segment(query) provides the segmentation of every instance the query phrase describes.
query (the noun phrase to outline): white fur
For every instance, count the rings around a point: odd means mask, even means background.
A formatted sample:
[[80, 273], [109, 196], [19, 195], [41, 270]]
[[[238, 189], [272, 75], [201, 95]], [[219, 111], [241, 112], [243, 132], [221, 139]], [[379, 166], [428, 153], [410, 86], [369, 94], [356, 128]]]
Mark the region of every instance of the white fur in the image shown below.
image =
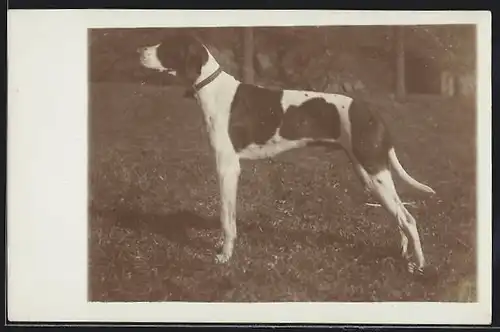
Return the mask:
[[248, 159], [252, 160], [268, 158], [273, 157], [283, 152], [293, 149], [304, 147], [311, 139], [292, 140], [288, 140], [278, 136], [271, 139], [265, 144], [260, 146], [255, 144], [252, 144], [238, 153], [239, 158], [244, 159]]

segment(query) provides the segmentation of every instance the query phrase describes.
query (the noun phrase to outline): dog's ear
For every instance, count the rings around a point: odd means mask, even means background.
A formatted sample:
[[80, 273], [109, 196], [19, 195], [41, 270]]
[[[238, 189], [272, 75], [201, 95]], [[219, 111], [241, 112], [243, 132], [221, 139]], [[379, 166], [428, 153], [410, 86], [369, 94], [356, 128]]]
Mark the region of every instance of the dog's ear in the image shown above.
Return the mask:
[[185, 75], [187, 79], [193, 81], [201, 74], [201, 70], [202, 66], [206, 63], [208, 59], [208, 55], [202, 43], [195, 37], [191, 36], [187, 42], [185, 48]]

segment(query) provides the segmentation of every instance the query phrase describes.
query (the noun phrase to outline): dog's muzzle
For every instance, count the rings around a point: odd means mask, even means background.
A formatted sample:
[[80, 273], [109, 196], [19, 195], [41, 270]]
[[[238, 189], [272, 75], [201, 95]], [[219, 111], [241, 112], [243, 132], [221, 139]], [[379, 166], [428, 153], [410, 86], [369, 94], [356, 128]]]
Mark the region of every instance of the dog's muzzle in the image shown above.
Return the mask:
[[170, 68], [166, 68], [162, 66], [156, 55], [156, 47], [140, 47], [136, 49], [136, 52], [140, 54], [140, 61], [143, 66], [147, 68], [153, 69], [161, 72], [165, 72], [170, 75], [177, 76], [177, 72]]

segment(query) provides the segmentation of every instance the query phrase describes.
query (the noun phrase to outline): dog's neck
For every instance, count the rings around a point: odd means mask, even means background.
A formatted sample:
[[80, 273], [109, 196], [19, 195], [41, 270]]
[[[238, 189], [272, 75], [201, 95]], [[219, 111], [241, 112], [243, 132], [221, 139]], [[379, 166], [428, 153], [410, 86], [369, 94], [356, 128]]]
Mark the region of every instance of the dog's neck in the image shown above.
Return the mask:
[[201, 69], [200, 74], [186, 94], [186, 96], [195, 97], [199, 102], [205, 96], [209, 95], [213, 95], [214, 89], [216, 86], [220, 85], [221, 81], [228, 81], [235, 80], [232, 76], [223, 71], [220, 65], [204, 44], [203, 46], [208, 55], [208, 59]]
[[[208, 49], [204, 45], [204, 47], [208, 55], [208, 61], [202, 66], [200, 75], [195, 81], [193, 87], [209, 78], [210, 78], [210, 82], [199, 89], [195, 90], [194, 88], [191, 90], [195, 98], [202, 108], [206, 116], [213, 116], [215, 113], [223, 111], [217, 105], [221, 103], [221, 99], [228, 99], [227, 103], [222, 103], [222, 105], [230, 105], [231, 103], [229, 99], [233, 97], [237, 87], [240, 82], [232, 76], [220, 69], [221, 67]], [[215, 77], [210, 77], [215, 73], [219, 72]]]
[[[193, 87], [199, 86], [203, 85], [203, 84], [207, 79], [210, 80], [213, 74], [218, 72], [219, 71], [221, 67], [219, 64], [212, 55], [208, 49], [204, 44], [203, 46], [205, 51], [207, 52], [208, 58], [207, 62], [202, 66], [200, 74], [193, 84]], [[198, 90], [202, 88], [197, 89]]]
[[216, 80], [219, 75], [223, 73], [223, 71], [221, 67], [212, 55], [206, 46], [202, 45], [207, 55], [207, 60], [200, 69], [200, 74], [195, 80], [192, 84], [191, 87], [186, 90], [185, 97], [191, 98], [198, 97], [198, 92], [211, 83]]

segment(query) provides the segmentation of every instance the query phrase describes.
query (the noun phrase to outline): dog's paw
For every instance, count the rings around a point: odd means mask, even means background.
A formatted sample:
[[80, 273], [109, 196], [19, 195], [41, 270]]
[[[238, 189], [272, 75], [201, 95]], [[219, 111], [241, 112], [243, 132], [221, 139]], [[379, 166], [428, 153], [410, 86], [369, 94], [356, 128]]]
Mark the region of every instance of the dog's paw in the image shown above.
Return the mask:
[[424, 274], [424, 268], [422, 267], [417, 267], [417, 265], [413, 262], [408, 262], [408, 271], [409, 273], [414, 275], [421, 276]]
[[223, 253], [220, 254], [217, 254], [215, 258], [216, 263], [221, 264], [223, 264], [229, 261], [230, 257], [231, 256]]

